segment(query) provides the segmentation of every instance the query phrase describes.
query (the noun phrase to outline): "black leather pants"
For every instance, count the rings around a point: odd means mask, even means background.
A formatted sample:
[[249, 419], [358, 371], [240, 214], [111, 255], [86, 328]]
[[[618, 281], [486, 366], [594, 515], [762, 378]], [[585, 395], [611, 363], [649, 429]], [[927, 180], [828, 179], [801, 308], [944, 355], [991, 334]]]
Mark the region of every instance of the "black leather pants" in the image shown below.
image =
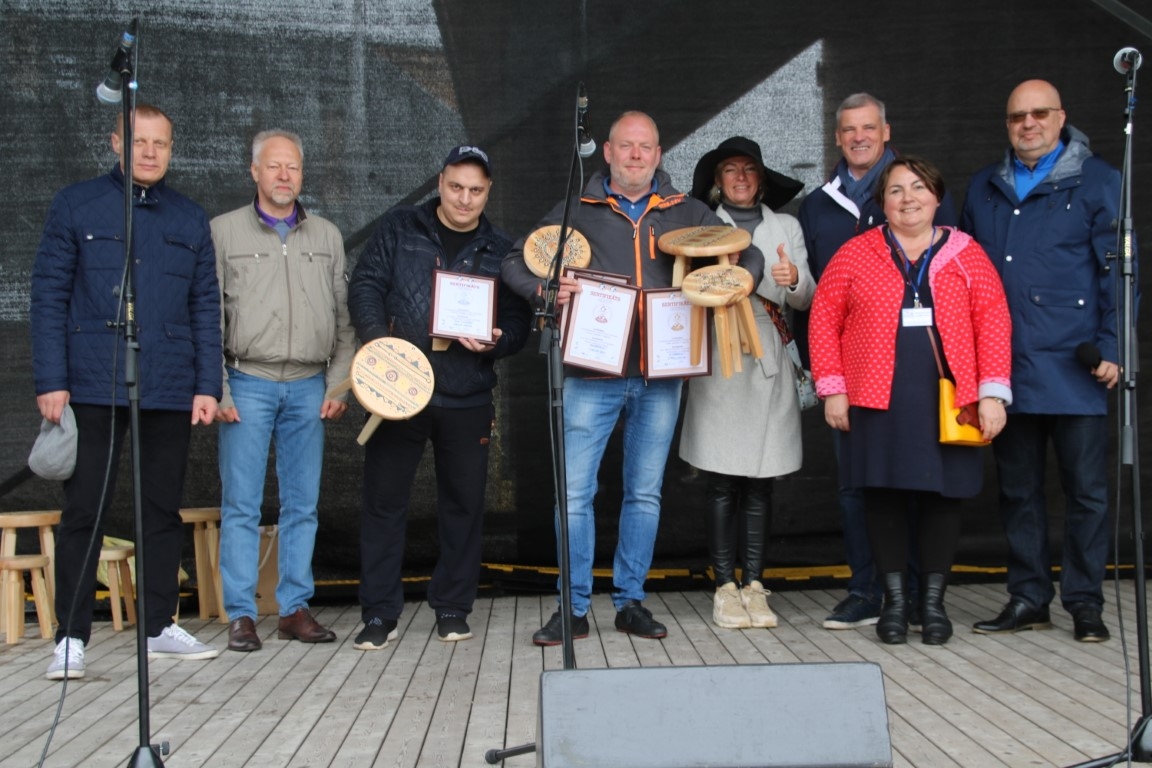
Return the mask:
[[743, 572], [743, 585], [762, 578], [764, 553], [771, 519], [772, 478], [746, 478], [705, 471], [705, 504], [711, 518], [709, 549], [717, 587], [735, 581], [737, 543], [743, 530], [743, 547], [740, 559]]

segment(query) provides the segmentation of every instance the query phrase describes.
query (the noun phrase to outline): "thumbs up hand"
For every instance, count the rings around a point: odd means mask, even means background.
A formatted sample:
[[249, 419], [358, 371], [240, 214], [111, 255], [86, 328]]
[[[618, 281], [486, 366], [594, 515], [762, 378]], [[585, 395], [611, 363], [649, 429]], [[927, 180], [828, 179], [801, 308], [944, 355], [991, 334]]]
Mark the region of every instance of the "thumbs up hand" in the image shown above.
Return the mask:
[[772, 266], [770, 271], [773, 279], [777, 285], [785, 287], [796, 286], [799, 276], [797, 268], [790, 260], [786, 251], [783, 242], [777, 246], [777, 252], [779, 259], [777, 263]]

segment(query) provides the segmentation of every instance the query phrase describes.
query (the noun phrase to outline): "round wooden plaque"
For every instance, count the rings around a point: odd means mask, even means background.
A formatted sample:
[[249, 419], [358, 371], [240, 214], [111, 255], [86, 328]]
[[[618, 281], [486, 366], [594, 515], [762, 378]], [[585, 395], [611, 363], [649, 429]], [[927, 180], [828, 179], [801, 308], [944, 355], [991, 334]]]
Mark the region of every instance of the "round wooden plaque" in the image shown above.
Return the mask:
[[389, 420], [401, 420], [410, 418], [420, 412], [430, 401], [434, 387], [434, 376], [428, 359], [414, 344], [396, 337], [383, 337], [367, 343], [356, 353], [351, 368], [352, 390], [357, 399], [370, 414]]
[[[529, 269], [538, 277], [546, 278], [550, 276], [560, 234], [560, 225], [552, 225], [539, 228], [527, 237], [524, 246], [524, 258]], [[591, 250], [587, 239], [578, 230], [570, 229], [564, 250], [564, 267], [582, 268], [589, 266], [591, 259]]]

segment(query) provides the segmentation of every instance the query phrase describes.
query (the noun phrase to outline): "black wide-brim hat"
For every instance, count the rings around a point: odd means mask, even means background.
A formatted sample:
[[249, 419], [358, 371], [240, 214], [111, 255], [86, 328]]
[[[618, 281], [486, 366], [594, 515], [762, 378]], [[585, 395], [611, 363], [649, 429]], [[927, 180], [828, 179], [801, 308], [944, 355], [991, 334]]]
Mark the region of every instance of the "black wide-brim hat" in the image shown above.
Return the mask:
[[709, 196], [715, 184], [715, 174], [717, 166], [723, 161], [733, 157], [746, 156], [754, 160], [760, 167], [761, 179], [761, 202], [771, 209], [776, 210], [785, 205], [804, 189], [804, 183], [766, 167], [763, 161], [760, 147], [758, 143], [745, 137], [737, 136], [725, 140], [715, 149], [708, 152], [699, 160], [694, 171], [690, 195], [715, 207]]

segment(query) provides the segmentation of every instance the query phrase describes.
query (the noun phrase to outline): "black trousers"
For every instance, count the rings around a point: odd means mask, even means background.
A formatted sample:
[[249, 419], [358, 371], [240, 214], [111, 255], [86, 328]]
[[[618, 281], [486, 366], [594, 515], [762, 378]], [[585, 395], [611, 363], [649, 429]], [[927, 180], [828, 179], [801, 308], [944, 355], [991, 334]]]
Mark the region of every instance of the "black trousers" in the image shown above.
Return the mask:
[[[129, 424], [129, 408], [78, 404], [72, 404], [78, 431], [77, 461], [73, 476], [63, 483], [65, 502], [56, 538], [56, 612], [60, 625], [55, 636], [57, 642], [69, 636], [90, 642], [96, 573], [103, 532], [95, 529], [94, 549], [83, 567], [102, 503], [105, 510], [113, 496], [120, 456]], [[142, 554], [145, 565], [143, 573], [147, 615], [144, 619], [148, 636], [156, 636], [171, 623], [178, 606], [178, 575], [181, 561], [183, 526], [179, 515], [191, 432], [191, 417], [188, 411], [140, 410], [141, 490], [144, 542], [136, 542], [137, 552]], [[71, 627], [66, 626], [71, 612]]]
[[407, 421], [383, 421], [366, 444], [362, 492], [360, 605], [365, 622], [373, 618], [397, 620], [403, 609], [402, 573], [407, 516], [415, 474], [428, 440], [432, 440], [437, 490], [438, 559], [427, 591], [427, 601], [433, 609], [470, 614], [478, 587], [489, 448], [495, 408], [489, 404], [480, 407], [457, 409], [430, 406]]
[[[919, 560], [921, 573], [949, 573], [954, 560], [961, 525], [962, 499], [944, 497], [937, 493], [884, 488], [865, 488], [864, 492], [867, 529], [878, 574], [905, 571], [909, 561], [909, 531], [915, 531], [915, 550]], [[910, 526], [910, 515], [916, 515], [915, 524]]]

